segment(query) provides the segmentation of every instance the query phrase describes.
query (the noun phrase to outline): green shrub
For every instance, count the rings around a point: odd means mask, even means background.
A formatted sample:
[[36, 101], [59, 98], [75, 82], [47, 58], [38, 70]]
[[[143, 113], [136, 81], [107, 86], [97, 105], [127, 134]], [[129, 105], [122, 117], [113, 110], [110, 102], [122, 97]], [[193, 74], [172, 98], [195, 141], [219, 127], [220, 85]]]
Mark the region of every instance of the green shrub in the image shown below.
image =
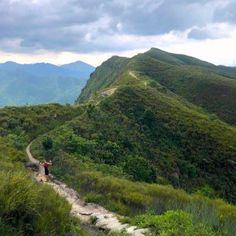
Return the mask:
[[126, 173], [131, 176], [132, 176], [135, 181], [141, 181], [150, 182], [154, 182], [156, 179], [155, 171], [153, 168], [146, 159], [136, 156], [134, 157], [130, 156], [132, 157], [128, 157], [123, 168]]
[[0, 217], [5, 224], [27, 235], [65, 235], [71, 223], [70, 212], [70, 207], [65, 200], [63, 200], [57, 195], [47, 186], [40, 187], [31, 181], [28, 176], [22, 173], [0, 172], [1, 183], [0, 184]]
[[211, 228], [210, 227], [203, 224], [194, 224], [192, 215], [188, 213], [181, 211], [167, 211], [165, 214], [161, 215], [149, 215], [149, 214], [137, 216], [133, 221], [134, 225], [139, 225], [140, 227], [149, 228], [153, 231], [153, 235], [162, 236], [215, 236], [219, 234], [216, 232]]

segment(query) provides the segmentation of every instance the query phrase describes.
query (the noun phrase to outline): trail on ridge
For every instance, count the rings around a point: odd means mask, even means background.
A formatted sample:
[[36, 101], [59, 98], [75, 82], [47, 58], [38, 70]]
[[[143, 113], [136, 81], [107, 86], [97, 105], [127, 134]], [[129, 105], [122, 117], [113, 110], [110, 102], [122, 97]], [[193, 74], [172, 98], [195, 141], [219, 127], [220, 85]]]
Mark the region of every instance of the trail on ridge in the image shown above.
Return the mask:
[[[87, 203], [80, 199], [79, 195], [74, 189], [70, 188], [65, 184], [61, 182], [54, 179], [55, 180], [48, 182], [44, 182], [51, 186], [58, 194], [66, 199], [72, 206], [71, 210], [71, 214], [79, 218], [82, 223], [91, 224], [91, 219], [95, 219], [94, 222], [94, 226], [100, 229], [110, 232], [124, 232], [130, 235], [135, 236], [144, 236], [149, 233], [149, 229], [139, 229], [135, 226], [130, 225], [121, 223], [115, 213], [111, 212], [100, 206], [96, 204], [91, 203]], [[38, 159], [34, 158], [30, 150], [32, 142], [26, 147], [26, 152], [29, 159], [32, 163], [39, 165], [39, 171], [38, 173], [35, 173], [35, 178], [38, 182], [45, 181], [44, 176], [44, 170], [42, 166], [40, 166]]]

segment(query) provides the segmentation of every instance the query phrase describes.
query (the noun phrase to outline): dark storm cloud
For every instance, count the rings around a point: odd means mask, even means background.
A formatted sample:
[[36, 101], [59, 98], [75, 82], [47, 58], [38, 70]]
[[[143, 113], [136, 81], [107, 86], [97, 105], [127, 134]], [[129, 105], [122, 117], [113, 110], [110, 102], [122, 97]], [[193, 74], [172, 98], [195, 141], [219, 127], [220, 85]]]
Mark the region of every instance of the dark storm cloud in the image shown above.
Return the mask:
[[235, 22], [235, 17], [233, 9], [235, 9], [235, 1], [231, 0], [222, 10], [219, 6], [221, 1], [213, 0], [131, 0], [124, 1], [116, 0], [12, 0], [0, 0], [0, 50], [4, 51], [25, 52], [40, 49], [56, 51], [75, 51], [79, 52], [104, 51], [132, 49], [136, 47], [131, 43], [126, 43], [118, 40], [116, 35], [135, 35], [142, 36], [159, 35], [167, 33], [171, 31], [184, 31], [191, 28], [198, 27], [198, 32], [195, 28], [188, 36], [199, 39], [212, 37], [212, 33], [199, 30], [206, 25], [215, 22]]

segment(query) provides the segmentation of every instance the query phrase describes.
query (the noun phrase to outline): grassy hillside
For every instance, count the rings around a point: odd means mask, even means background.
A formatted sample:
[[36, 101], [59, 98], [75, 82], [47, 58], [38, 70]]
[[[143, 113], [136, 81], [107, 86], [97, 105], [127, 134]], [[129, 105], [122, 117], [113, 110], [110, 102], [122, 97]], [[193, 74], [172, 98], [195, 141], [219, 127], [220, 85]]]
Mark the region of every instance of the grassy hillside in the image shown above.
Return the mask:
[[[55, 104], [31, 107], [1, 109], [1, 117], [5, 117], [1, 122], [2, 142], [0, 146], [3, 154], [1, 162], [1, 168], [5, 168], [13, 175], [20, 179], [17, 184], [22, 191], [22, 198], [28, 199], [34, 194], [41, 196], [39, 185], [32, 187], [29, 178], [21, 165], [26, 160], [22, 151], [27, 142], [37, 135], [44, 134], [38, 138], [33, 147], [34, 153], [37, 157], [52, 159], [54, 163], [53, 172], [56, 176], [78, 190], [85, 200], [99, 203], [116, 212], [129, 217], [126, 221], [138, 225], [152, 228], [154, 236], [160, 231], [167, 233], [174, 230], [176, 236], [178, 232], [185, 232], [186, 236], [199, 235], [209, 236], [228, 235], [233, 236], [235, 231], [235, 207], [220, 200], [212, 200], [203, 196], [215, 198], [220, 195], [226, 198], [233, 198], [233, 191], [232, 168], [233, 163], [231, 153], [235, 154], [234, 129], [226, 124], [208, 116], [196, 107], [148, 79], [140, 80], [134, 79], [130, 74], [126, 74], [121, 78], [128, 83], [132, 80], [132, 86], [120, 86], [111, 97], [103, 98], [97, 106], [90, 105], [81, 107], [60, 106]], [[64, 230], [70, 235], [70, 230], [80, 231], [76, 223], [66, 215], [68, 211], [62, 208], [69, 209], [65, 204], [60, 210], [61, 217], [57, 212], [59, 204], [54, 196], [47, 188], [43, 194], [44, 198], [36, 201], [49, 201], [47, 212], [51, 212], [62, 221], [55, 221], [53, 217], [48, 220], [50, 227], [37, 226], [41, 219], [31, 215], [31, 235], [53, 234], [48, 233], [55, 225], [50, 220], [54, 221], [58, 228], [57, 235], [67, 235]], [[2, 225], [3, 230], [10, 230], [14, 232], [19, 229], [29, 232], [22, 226], [28, 225], [25, 221], [15, 225], [4, 219]], [[190, 195], [181, 190], [176, 190], [169, 186], [164, 186], [172, 183], [177, 188], [181, 187], [198, 194]], [[11, 178], [3, 172], [6, 179], [2, 183], [5, 188], [11, 186]], [[35, 126], [33, 128], [26, 122], [29, 118]], [[25, 189], [30, 184], [32, 192], [28, 193]], [[49, 141], [53, 145], [49, 148], [44, 149]], [[19, 172], [24, 172], [25, 177], [19, 177]], [[42, 213], [43, 219], [47, 219], [46, 212]], [[51, 197], [55, 203], [57, 208], [53, 208]], [[20, 145], [15, 141], [26, 140]], [[36, 211], [42, 211], [40, 203]], [[17, 207], [15, 216], [16, 218], [19, 211]], [[220, 164], [214, 164], [215, 158]], [[228, 189], [225, 194], [221, 189]], [[217, 180], [216, 175], [222, 176]], [[0, 206], [5, 206], [4, 201]], [[213, 154], [208, 156], [209, 151]], [[14, 191], [10, 194], [14, 196]], [[7, 142], [9, 146], [5, 147]]]
[[[130, 59], [120, 57], [117, 63], [117, 57], [110, 59], [98, 68], [94, 73], [79, 97], [78, 102], [84, 102], [86, 101], [100, 91], [104, 89], [104, 83], [106, 87], [114, 87], [118, 80], [122, 80], [122, 76], [119, 76], [125, 71], [132, 71], [144, 78], [148, 77], [151, 80], [156, 81], [176, 94], [201, 107], [210, 113], [216, 114], [221, 119], [231, 124], [236, 124], [236, 73], [235, 68], [218, 66], [188, 56], [169, 53], [156, 49], [152, 49], [143, 54], [140, 54]], [[110, 78], [109, 83], [111, 84], [105, 83], [106, 78]], [[117, 68], [114, 64], [118, 64]]]
[[95, 72], [91, 74], [91, 79], [87, 82], [87, 86], [82, 89], [81, 95], [78, 100], [78, 102], [84, 102], [88, 100], [96, 91], [109, 87], [111, 85], [120, 78], [121, 73], [123, 69], [123, 68], [129, 60], [129, 59], [121, 57], [114, 56], [109, 60], [103, 63], [100, 67], [96, 68]]
[[[171, 230], [181, 231], [186, 229], [186, 235], [234, 235], [236, 215], [235, 207], [227, 204], [220, 200], [211, 200], [203, 195], [213, 198], [223, 197], [231, 201], [235, 201], [235, 161], [236, 145], [234, 137], [236, 133], [235, 129], [217, 119], [208, 117], [208, 115], [184, 100], [158, 86], [154, 88], [141, 83], [134, 86], [125, 86], [119, 89], [111, 96], [104, 99], [96, 106], [90, 104], [82, 114], [66, 124], [38, 138], [33, 144], [33, 153], [38, 157], [52, 159], [54, 163], [53, 172], [57, 177], [79, 191], [85, 200], [99, 203], [116, 212], [131, 217], [128, 221], [145, 226], [149, 226], [158, 232], [162, 228], [163, 232], [168, 232], [156, 217], [159, 213], [165, 219]], [[183, 188], [196, 194], [190, 195], [181, 190], [173, 189], [170, 184], [178, 188]], [[187, 233], [188, 221], [192, 229]], [[48, 142], [52, 144], [50, 148], [45, 147]], [[181, 230], [178, 224], [183, 225]]]
[[0, 185], [0, 235], [9, 236], [20, 236], [25, 235], [34, 236], [32, 235], [43, 236], [50, 235], [54, 236], [85, 235], [79, 226], [78, 222], [70, 216], [70, 205], [65, 200], [61, 198], [50, 188], [46, 186], [40, 185], [34, 182], [28, 172], [23, 165], [25, 158], [24, 153], [16, 149], [10, 145], [6, 144], [7, 140], [0, 137], [0, 161], [1, 165], [0, 170], [0, 176], [1, 180]]
[[70, 216], [70, 206], [65, 200], [61, 198], [49, 187], [37, 184], [32, 178], [24, 165], [27, 161], [24, 149], [27, 144], [36, 136], [40, 134], [48, 131], [58, 125], [62, 124], [67, 120], [79, 114], [79, 110], [75, 108], [61, 106], [54, 104], [35, 107], [10, 108], [0, 109], [0, 164], [0, 176], [1, 180], [0, 185], [0, 235], [12, 236], [33, 235], [41, 236], [52, 235], [52, 236], [87, 235], [81, 230], [77, 221]]
[[0, 136], [8, 139], [14, 142], [15, 146], [19, 148], [24, 148], [31, 140], [35, 138], [39, 135], [49, 131], [69, 120], [77, 116], [82, 113], [82, 108], [69, 106], [64, 106], [57, 104], [50, 104], [46, 105], [33, 106], [17, 107], [8, 107], [0, 109]]
[[[140, 85], [123, 87], [119, 89], [110, 97], [105, 99], [97, 106], [90, 105], [85, 113], [72, 121], [66, 128], [58, 131], [51, 137], [56, 143], [56, 150], [61, 149], [68, 153], [82, 154], [96, 162], [119, 166], [133, 179], [150, 182], [166, 182], [185, 189], [191, 191], [209, 186], [220, 196], [234, 202], [236, 202], [235, 175], [236, 133], [236, 129], [208, 115], [184, 100], [158, 86], [153, 89], [153, 82], [151, 86]], [[142, 169], [138, 162], [142, 163], [148, 171]]]

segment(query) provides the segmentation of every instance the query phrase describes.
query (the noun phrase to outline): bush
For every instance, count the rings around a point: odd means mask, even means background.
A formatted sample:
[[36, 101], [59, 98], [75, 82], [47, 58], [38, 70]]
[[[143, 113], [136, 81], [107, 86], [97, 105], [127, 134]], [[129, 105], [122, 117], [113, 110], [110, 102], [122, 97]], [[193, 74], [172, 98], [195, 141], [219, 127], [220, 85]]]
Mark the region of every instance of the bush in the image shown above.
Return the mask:
[[44, 140], [43, 140], [42, 144], [45, 151], [47, 151], [51, 149], [52, 149], [53, 145], [53, 142], [51, 138], [49, 137], [48, 137]]
[[129, 156], [127, 161], [126, 161], [123, 169], [128, 175], [132, 176], [135, 181], [136, 181], [155, 182], [156, 178], [155, 172], [153, 168], [146, 159], [137, 156], [133, 157]]
[[1, 181], [0, 186], [0, 220], [11, 229], [12, 228], [25, 235], [65, 235], [71, 223], [70, 212], [70, 207], [68, 203], [53, 192], [50, 187], [46, 186], [40, 187], [31, 181], [28, 176], [23, 173], [15, 173], [7, 172], [9, 173], [0, 172], [0, 177]]
[[[236, 210], [235, 206], [227, 204], [221, 200], [213, 200], [200, 195], [190, 195], [182, 190], [178, 190], [168, 186], [162, 186], [154, 184], [148, 184], [137, 182], [136, 183], [119, 178], [120, 179], [110, 176], [105, 176], [100, 173], [91, 171], [89, 172], [83, 172], [77, 175], [72, 178], [78, 191], [84, 196], [93, 196], [92, 198], [109, 209], [118, 212], [119, 214], [128, 215], [132, 217], [149, 211], [150, 209], [157, 214], [163, 214], [169, 210], [176, 211], [184, 211], [191, 216], [192, 221], [194, 225], [197, 224], [204, 233], [204, 227], [200, 225], [205, 224], [219, 231], [221, 235], [234, 236], [236, 228]], [[113, 203], [122, 204], [124, 208], [115, 208]], [[198, 233], [200, 235], [206, 235]]]
[[214, 236], [218, 235], [217, 232], [214, 232], [213, 229], [208, 226], [201, 224], [194, 224], [193, 222], [193, 218], [191, 214], [181, 211], [167, 211], [165, 214], [161, 215], [149, 215], [149, 214], [137, 216], [133, 221], [134, 225], [139, 225], [140, 227], [151, 228], [153, 235], [164, 236]]

